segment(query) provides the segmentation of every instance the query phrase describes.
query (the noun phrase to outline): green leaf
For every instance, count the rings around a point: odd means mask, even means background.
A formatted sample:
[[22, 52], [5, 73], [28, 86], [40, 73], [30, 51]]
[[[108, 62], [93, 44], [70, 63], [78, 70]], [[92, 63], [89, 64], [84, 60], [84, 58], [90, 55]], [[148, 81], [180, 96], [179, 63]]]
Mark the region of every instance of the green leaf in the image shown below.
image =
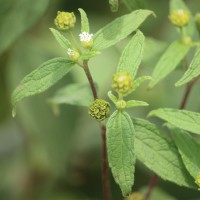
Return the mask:
[[50, 30], [59, 44], [60, 44], [60, 46], [66, 50], [68, 50], [70, 48], [71, 50], [72, 46], [71, 43], [67, 40], [68, 39], [64, 37], [60, 32], [53, 28], [50, 28]]
[[81, 59], [86, 60], [91, 58], [95, 56], [100, 54], [100, 52], [98, 51], [93, 50], [88, 52], [83, 52], [80, 57]]
[[12, 95], [12, 102], [13, 106], [24, 98], [30, 96], [43, 92], [53, 85], [65, 75], [73, 68], [74, 64], [74, 63], [64, 58], [55, 58], [48, 61], [47, 61], [41, 65], [36, 69], [22, 79], [22, 80], [14, 91]]
[[143, 82], [147, 80], [151, 80], [153, 78], [149, 76], [143, 76], [141, 77], [140, 77], [135, 80], [134, 79], [133, 86], [133, 91], [137, 89]]
[[108, 94], [109, 99], [115, 104], [116, 104], [118, 100], [116, 96], [112, 94], [112, 91], [109, 91]]
[[9, 0], [3, 1], [5, 0], [0, 0], [0, 32], [0, 54], [1, 54], [5, 51], [12, 45], [14, 41], [20, 37], [24, 32], [28, 30], [35, 25], [37, 21], [41, 18], [47, 9], [49, 4], [49, 0], [39, 1], [41, 0]]
[[119, 4], [118, 0], [109, 0], [110, 7], [112, 12], [117, 12], [118, 10]]
[[154, 110], [150, 112], [148, 116], [155, 116], [160, 118], [164, 120], [177, 127], [191, 132], [196, 134], [200, 134], [200, 113], [193, 112], [185, 110], [181, 110], [168, 108], [159, 108], [161, 109]]
[[81, 32], [85, 32], [89, 33], [90, 29], [89, 31], [89, 22], [87, 16], [87, 15], [83, 9], [79, 8], [78, 10], [79, 10], [81, 17]]
[[190, 47], [184, 44], [179, 41], [175, 41], [169, 46], [160, 59], [157, 64], [153, 71], [152, 78], [153, 78], [149, 85], [149, 88], [151, 88], [155, 86], [158, 82], [165, 78], [168, 74], [172, 72], [189, 51]]
[[195, 141], [193, 137], [192, 137], [186, 132], [180, 129], [170, 126], [169, 125], [170, 131], [171, 129], [173, 139], [175, 142], [178, 148], [180, 154], [182, 158], [184, 164], [188, 171], [195, 180], [200, 173], [200, 144]]
[[120, 17], [115, 19], [115, 20], [108, 24], [97, 32], [94, 36], [94, 48], [100, 50], [107, 48], [115, 44], [121, 40], [125, 38], [139, 27], [142, 23], [149, 15], [154, 14], [152, 11], [148, 10], [137, 10], [131, 13]]
[[82, 106], [89, 106], [89, 105], [93, 100], [93, 98], [89, 84], [75, 83], [76, 84], [71, 84], [64, 87], [57, 91], [55, 95], [51, 98], [49, 99], [48, 100], [49, 103], [54, 105], [57, 104], [66, 104]]
[[190, 81], [194, 78], [200, 75], [200, 47], [196, 52], [196, 54], [195, 54], [193, 59], [192, 60], [190, 65], [186, 72], [185, 72], [183, 76], [175, 85], [175, 86], [179, 86], [189, 82]]
[[139, 119], [133, 119], [134, 126], [136, 135], [135, 142], [135, 150], [137, 159], [139, 160], [151, 170], [155, 172], [159, 176], [163, 179], [169, 181], [173, 182], [181, 186], [191, 187], [192, 188], [196, 188], [194, 181], [185, 168], [178, 151], [173, 143], [167, 140], [160, 132], [155, 125], [145, 120]]
[[131, 100], [129, 100], [126, 105], [127, 108], [131, 107], [144, 106], [148, 106], [149, 104], [143, 101]]
[[127, 8], [131, 11], [138, 9], [144, 9], [146, 6], [146, 0], [123, 0], [122, 2], [124, 3]]
[[110, 168], [111, 166], [112, 173], [116, 182], [118, 183], [121, 189], [123, 196], [125, 196], [131, 193], [131, 189], [134, 182], [135, 161], [134, 144], [134, 135], [135, 133], [133, 125], [129, 115], [126, 112], [122, 111], [115, 111], [111, 116], [107, 124], [107, 133], [106, 135], [107, 139], [108, 159]]
[[193, 36], [194, 32], [195, 32], [196, 28], [193, 16], [189, 9], [184, 2], [185, 1], [179, 0], [170, 0], [170, 13], [174, 12], [172, 11], [178, 9], [182, 9], [188, 11], [190, 15], [189, 21], [188, 25], [183, 27], [183, 29], [184, 33], [188, 36]]
[[131, 40], [128, 44], [123, 51], [119, 61], [119, 63], [117, 68], [117, 72], [129, 72], [132, 76], [134, 78], [138, 70], [138, 68], [141, 63], [142, 57], [143, 57], [144, 43], [145, 38], [142, 32], [141, 31], [137, 31], [135, 35], [133, 36]]

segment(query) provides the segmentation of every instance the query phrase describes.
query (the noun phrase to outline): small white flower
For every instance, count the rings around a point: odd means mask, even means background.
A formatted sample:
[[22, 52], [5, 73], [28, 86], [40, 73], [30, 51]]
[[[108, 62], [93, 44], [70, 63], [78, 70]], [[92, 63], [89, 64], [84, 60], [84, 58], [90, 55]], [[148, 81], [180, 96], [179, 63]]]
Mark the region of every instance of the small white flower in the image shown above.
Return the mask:
[[67, 54], [73, 56], [74, 54], [74, 50], [73, 50], [69, 48], [68, 47]]
[[80, 40], [82, 42], [90, 42], [93, 36], [93, 34], [90, 34], [86, 32], [81, 32], [83, 33], [79, 34]]

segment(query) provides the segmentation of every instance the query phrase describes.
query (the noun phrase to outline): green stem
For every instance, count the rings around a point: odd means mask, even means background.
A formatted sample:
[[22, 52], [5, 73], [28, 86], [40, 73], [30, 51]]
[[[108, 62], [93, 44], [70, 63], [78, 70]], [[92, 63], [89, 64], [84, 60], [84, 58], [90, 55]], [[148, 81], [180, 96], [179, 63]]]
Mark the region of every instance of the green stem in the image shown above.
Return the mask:
[[73, 31], [69, 31], [69, 33], [71, 40], [72, 44], [76, 47], [77, 51], [81, 54], [82, 53], [80, 48], [79, 47], [79, 46], [72, 32]]

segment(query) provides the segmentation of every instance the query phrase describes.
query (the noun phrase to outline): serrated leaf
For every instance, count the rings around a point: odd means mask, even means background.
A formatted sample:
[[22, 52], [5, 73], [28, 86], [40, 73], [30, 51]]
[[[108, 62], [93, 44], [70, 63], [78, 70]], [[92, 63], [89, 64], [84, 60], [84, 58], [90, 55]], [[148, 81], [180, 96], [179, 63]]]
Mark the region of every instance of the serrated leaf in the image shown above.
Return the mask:
[[135, 80], [134, 79], [133, 86], [133, 90], [136, 90], [143, 82], [147, 80], [151, 80], [153, 78], [149, 76], [143, 76], [141, 77], [140, 77]]
[[50, 28], [50, 30], [59, 44], [60, 44], [60, 46], [66, 50], [68, 50], [70, 48], [71, 50], [72, 46], [71, 44], [68, 40], [68, 39], [63, 36], [60, 32], [53, 28]]
[[51, 104], [66, 104], [82, 106], [89, 106], [89, 105], [93, 100], [93, 98], [89, 84], [75, 83], [76, 84], [71, 84], [64, 87], [57, 91], [56, 93], [52, 98], [48, 99], [48, 102]]
[[146, 6], [146, 0], [123, 0], [122, 2], [124, 3], [127, 8], [131, 11], [138, 9], [144, 9]]
[[128, 44], [123, 51], [119, 61], [119, 63], [117, 68], [117, 72], [129, 72], [132, 76], [134, 78], [138, 70], [138, 68], [141, 63], [142, 57], [143, 57], [144, 43], [145, 38], [142, 32], [141, 31], [137, 31], [135, 35], [133, 36], [131, 40]]
[[134, 144], [134, 135], [135, 133], [133, 125], [129, 115], [126, 112], [122, 111], [115, 111], [111, 116], [108, 121], [107, 126], [107, 135], [106, 133], [107, 141], [108, 159], [111, 170], [115, 180], [119, 185], [121, 189], [123, 196], [125, 196], [131, 193], [131, 189], [134, 182], [135, 161]]
[[22, 79], [22, 80], [14, 91], [12, 95], [12, 102], [13, 106], [24, 98], [30, 96], [43, 92], [53, 85], [65, 75], [73, 68], [74, 64], [74, 63], [64, 58], [55, 58], [45, 62], [36, 69]]
[[118, 11], [119, 3], [118, 1], [120, 0], [109, 0], [110, 7], [112, 12], [117, 12]]
[[148, 116], [155, 116], [160, 118], [164, 120], [177, 127], [196, 134], [200, 134], [200, 113], [183, 110], [167, 108], [159, 108], [161, 109], [154, 110], [150, 112]]
[[129, 100], [126, 104], [126, 106], [127, 108], [141, 106], [148, 106], [149, 104], [143, 101], [131, 100]]
[[121, 40], [125, 38], [139, 27], [142, 23], [149, 15], [154, 14], [152, 11], [148, 10], [137, 10], [129, 14], [116, 18], [115, 20], [108, 24], [97, 32], [94, 36], [94, 48], [100, 50], [107, 48], [115, 44]]
[[153, 71], [152, 77], [152, 81], [150, 82], [149, 87], [150, 88], [154, 87], [157, 83], [163, 79], [170, 73], [175, 69], [180, 62], [185, 56], [188, 52], [190, 48], [188, 45], [184, 44], [179, 41], [175, 41], [169, 46], [160, 59], [156, 65]]
[[174, 12], [172, 11], [178, 9], [182, 9], [188, 11], [190, 16], [189, 18], [189, 22], [186, 27], [185, 25], [183, 28], [184, 33], [188, 36], [193, 36], [194, 32], [195, 32], [196, 28], [193, 16], [191, 12], [184, 2], [183, 0], [170, 0], [170, 13]]
[[85, 32], [89, 33], [90, 29], [89, 31], [89, 22], [87, 16], [87, 15], [83, 9], [79, 8], [78, 10], [79, 10], [81, 17], [81, 32]]
[[141, 119], [133, 119], [133, 122], [135, 129], [136, 136], [135, 141], [135, 146], [136, 156], [138, 160], [139, 160], [151, 170], [155, 172], [159, 176], [163, 179], [169, 181], [173, 182], [181, 186], [191, 187], [192, 188], [196, 188], [193, 178], [189, 175], [180, 157], [179, 153], [174, 144], [166, 139], [163, 134], [161, 134], [157, 127], [153, 124], [145, 120]]
[[168, 127], [170, 128], [172, 135], [173, 139], [177, 146], [180, 154], [182, 158], [184, 164], [188, 171], [194, 179], [195, 181], [196, 177], [200, 174], [200, 144], [195, 141], [194, 138], [185, 131], [182, 130], [171, 126]]
[[175, 85], [175, 86], [179, 86], [189, 82], [190, 81], [194, 78], [200, 75], [200, 47], [196, 52], [193, 59], [192, 59], [191, 63], [189, 67], [182, 77]]
[[100, 52], [98, 51], [93, 50], [88, 52], [83, 52], [80, 57], [81, 59], [86, 60], [91, 58], [95, 56], [100, 54]]

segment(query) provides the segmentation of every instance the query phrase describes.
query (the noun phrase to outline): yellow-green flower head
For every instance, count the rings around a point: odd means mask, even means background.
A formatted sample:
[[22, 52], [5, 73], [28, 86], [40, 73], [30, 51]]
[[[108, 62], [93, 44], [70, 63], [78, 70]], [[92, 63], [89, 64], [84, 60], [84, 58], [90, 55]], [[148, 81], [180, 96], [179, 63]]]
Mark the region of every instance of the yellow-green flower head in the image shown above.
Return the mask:
[[117, 73], [113, 75], [113, 79], [112, 86], [114, 90], [118, 93], [123, 95], [127, 95], [132, 91], [133, 87], [133, 81], [130, 73], [126, 72], [121, 72]]
[[64, 12], [58, 11], [57, 14], [56, 19], [55, 17], [54, 22], [56, 26], [59, 30], [69, 30], [73, 29], [76, 22], [76, 18], [73, 12], [69, 13], [71, 12]]
[[110, 113], [110, 105], [107, 101], [99, 99], [96, 99], [96, 100], [92, 102], [92, 103], [89, 107], [89, 112], [88, 112], [90, 116], [91, 116], [95, 119], [99, 121], [103, 121], [105, 119], [109, 117]]
[[178, 10], [174, 10], [169, 17], [169, 18], [172, 23], [173, 24], [178, 27], [182, 27], [188, 24], [189, 20], [189, 12], [185, 10], [181, 9], [176, 9]]
[[200, 189], [200, 173], [196, 178], [195, 182], [198, 186]]
[[87, 33], [88, 32], [83, 32], [80, 34], [79, 35], [82, 47], [87, 49], [91, 49], [93, 45], [93, 34]]
[[124, 199], [127, 200], [145, 200], [143, 196], [141, 196], [143, 195], [138, 192], [135, 192], [133, 193]]
[[71, 61], [76, 62], [77, 62], [80, 56], [79, 52], [73, 50], [69, 48], [67, 51], [68, 56]]

